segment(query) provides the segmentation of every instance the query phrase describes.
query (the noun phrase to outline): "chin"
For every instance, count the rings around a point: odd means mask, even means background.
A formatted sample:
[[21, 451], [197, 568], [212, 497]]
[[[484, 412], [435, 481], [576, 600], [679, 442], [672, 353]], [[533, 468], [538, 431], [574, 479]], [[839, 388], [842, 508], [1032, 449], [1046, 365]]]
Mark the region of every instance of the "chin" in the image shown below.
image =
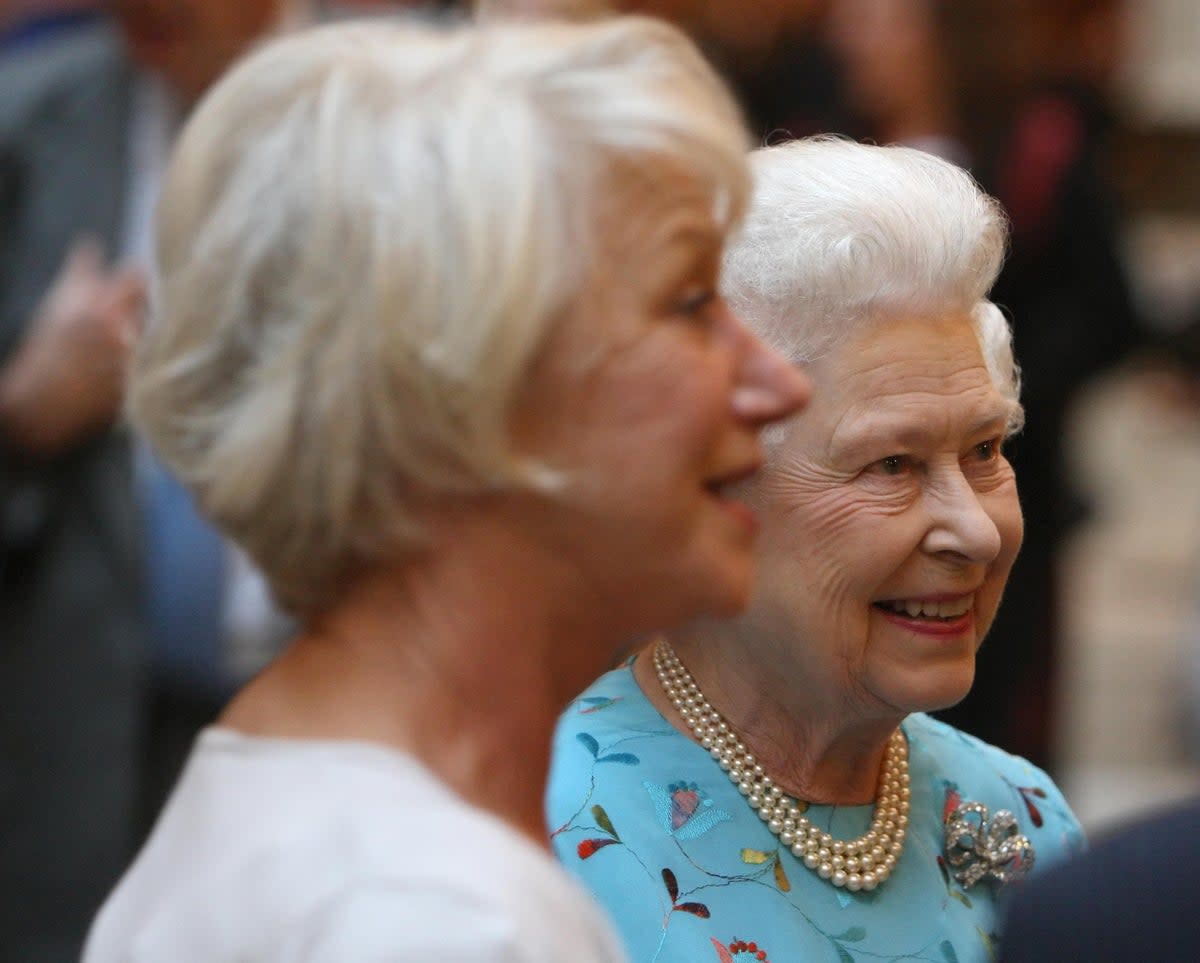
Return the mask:
[[974, 681], [975, 668], [973, 658], [969, 665], [920, 670], [922, 677], [914, 680], [912, 685], [903, 692], [894, 692], [896, 698], [889, 701], [909, 712], [934, 712], [949, 708], [961, 702], [968, 694]]

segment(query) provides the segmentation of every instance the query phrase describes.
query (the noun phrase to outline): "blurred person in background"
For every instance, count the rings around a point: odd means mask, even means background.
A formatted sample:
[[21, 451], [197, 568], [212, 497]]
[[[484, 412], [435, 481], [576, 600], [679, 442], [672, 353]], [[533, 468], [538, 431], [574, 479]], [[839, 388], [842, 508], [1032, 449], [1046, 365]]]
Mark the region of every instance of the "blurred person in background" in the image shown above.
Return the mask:
[[683, 27], [698, 43], [734, 89], [745, 111], [755, 145], [831, 131], [854, 132], [848, 127], [840, 76], [821, 30], [831, 0], [765, 0], [750, 7], [740, 0], [613, 0], [615, 8], [663, 17]]
[[1000, 963], [1061, 963], [1065, 961], [1093, 961], [1097, 963], [1192, 963], [1197, 957], [1200, 934], [1196, 916], [1195, 875], [1200, 863], [1200, 801], [1191, 801], [1118, 829], [1081, 857], [1057, 867], [1018, 892], [1006, 917]]
[[[6, 708], [0, 723], [0, 891], [10, 895], [0, 906], [0, 959], [25, 962], [76, 960], [88, 919], [130, 856], [143, 791], [158, 805], [158, 785], [172, 777], [181, 757], [177, 729], [189, 739], [201, 717], [210, 719], [229, 684], [218, 646], [227, 553], [162, 471], [136, 479], [130, 439], [118, 423], [125, 363], [145, 311], [151, 210], [176, 121], [230, 62], [284, 17], [282, 0], [122, 0], [114, 4], [115, 23], [94, 22], [47, 36], [0, 59], [0, 631], [0, 670]], [[155, 648], [155, 680], [172, 688], [148, 710], [147, 651]], [[176, 538], [158, 523], [165, 505], [196, 539]], [[268, 613], [259, 626], [273, 632]]]
[[1107, 163], [1111, 86], [1124, 46], [1124, 4], [1118, 0], [1030, 0], [1015, 5], [997, 0], [956, 3], [943, 0], [835, 0], [829, 34], [846, 79], [847, 102], [865, 131], [882, 142], [899, 141], [933, 151], [969, 168], [1002, 203], [1011, 221], [1011, 250], [991, 296], [1012, 318], [1015, 354], [1021, 369], [1027, 425], [1007, 449], [1018, 476], [1026, 524], [1025, 544], [1009, 583], [1008, 595], [980, 657], [980, 681], [963, 703], [940, 714], [947, 721], [1045, 766], [1051, 765], [1060, 627], [1057, 562], [1062, 542], [1087, 511], [1065, 461], [1066, 420], [1072, 400], [1090, 379], [1132, 354], [1144, 342], [1121, 253], [1121, 221]]
[[107, 11], [108, 0], [0, 0], [0, 58], [27, 47], [38, 45], [76, 27], [91, 25]]
[[768, 432], [768, 464], [738, 490], [763, 520], [750, 606], [732, 622], [701, 619], [647, 645], [628, 664], [600, 678], [559, 721], [547, 816], [558, 856], [608, 907], [635, 960], [982, 960], [991, 955], [1008, 884], [1082, 847], [1082, 831], [1061, 794], [1044, 771], [926, 715], [961, 700], [976, 679], [976, 652], [993, 621], [1023, 534], [1015, 479], [1001, 447], [1023, 418], [1008, 324], [987, 296], [1004, 255], [1004, 214], [960, 168], [918, 150], [822, 138], [789, 142], [752, 153], [756, 193], [744, 226], [727, 251], [722, 290], [750, 326], [813, 378], [814, 400], [802, 415]]
[[84, 955], [87, 962], [381, 959], [615, 961], [622, 957], [600, 914], [551, 860], [541, 814], [552, 727], [561, 709], [628, 639], [703, 613], [736, 613], [749, 595], [755, 522], [728, 489], [762, 461], [758, 430], [806, 402], [809, 382], [744, 329], [716, 292], [722, 247], [749, 194], [744, 131], [733, 100], [685, 37], [661, 22], [621, 19], [590, 26], [432, 29], [370, 21], [320, 28], [270, 44], [235, 68], [203, 101], [183, 132], [165, 184], [159, 218], [160, 318], [141, 341], [129, 389], [131, 416], [211, 517], [250, 553], [302, 628], [202, 735], [145, 848], [97, 918]]

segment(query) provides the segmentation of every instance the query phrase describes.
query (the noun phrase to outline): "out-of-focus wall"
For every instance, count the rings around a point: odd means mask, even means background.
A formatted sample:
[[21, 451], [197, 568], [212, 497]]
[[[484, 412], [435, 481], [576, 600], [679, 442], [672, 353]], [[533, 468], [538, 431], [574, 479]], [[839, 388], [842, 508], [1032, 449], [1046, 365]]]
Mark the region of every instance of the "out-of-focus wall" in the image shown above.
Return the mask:
[[1200, 127], [1200, 2], [1196, 0], [1140, 0], [1130, 9], [1131, 53], [1122, 86], [1131, 112], [1150, 124], [1169, 127]]

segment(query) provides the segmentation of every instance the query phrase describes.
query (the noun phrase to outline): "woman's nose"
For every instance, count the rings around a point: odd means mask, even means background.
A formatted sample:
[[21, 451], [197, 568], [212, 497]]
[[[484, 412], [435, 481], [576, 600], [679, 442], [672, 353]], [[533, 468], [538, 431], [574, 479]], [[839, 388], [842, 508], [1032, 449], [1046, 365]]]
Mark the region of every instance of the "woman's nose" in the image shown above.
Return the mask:
[[782, 355], [767, 345], [742, 325], [741, 321], [734, 317], [733, 322], [741, 328], [742, 345], [732, 402], [735, 413], [744, 420], [764, 424], [782, 419], [799, 411], [809, 403], [812, 395], [812, 380]]
[[972, 562], [984, 564], [992, 562], [1000, 553], [1002, 546], [1001, 534], [996, 523], [987, 510], [979, 495], [961, 472], [956, 470], [950, 478], [943, 479], [930, 494], [932, 522], [924, 541], [925, 551], [935, 554], [951, 553]]

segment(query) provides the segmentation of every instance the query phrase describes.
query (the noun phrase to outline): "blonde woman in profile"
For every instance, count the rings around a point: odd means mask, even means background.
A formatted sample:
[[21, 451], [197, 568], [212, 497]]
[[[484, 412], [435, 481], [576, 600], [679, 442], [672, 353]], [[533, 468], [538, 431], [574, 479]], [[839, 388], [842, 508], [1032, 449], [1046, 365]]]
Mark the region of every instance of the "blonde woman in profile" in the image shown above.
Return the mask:
[[136, 422], [214, 520], [252, 555], [304, 630], [203, 735], [146, 847], [93, 924], [86, 961], [617, 961], [622, 955], [601, 916], [550, 859], [540, 813], [555, 715], [626, 639], [702, 614], [731, 615], [748, 600], [755, 521], [727, 489], [759, 466], [758, 429], [806, 402], [808, 381], [743, 329], [715, 291], [723, 244], [748, 195], [744, 134], [731, 99], [691, 45], [672, 28], [643, 19], [589, 26], [464, 28], [442, 33], [372, 22], [323, 28], [266, 46], [227, 76], [192, 116], [168, 175], [160, 212], [161, 318], [140, 346], [129, 402]]

